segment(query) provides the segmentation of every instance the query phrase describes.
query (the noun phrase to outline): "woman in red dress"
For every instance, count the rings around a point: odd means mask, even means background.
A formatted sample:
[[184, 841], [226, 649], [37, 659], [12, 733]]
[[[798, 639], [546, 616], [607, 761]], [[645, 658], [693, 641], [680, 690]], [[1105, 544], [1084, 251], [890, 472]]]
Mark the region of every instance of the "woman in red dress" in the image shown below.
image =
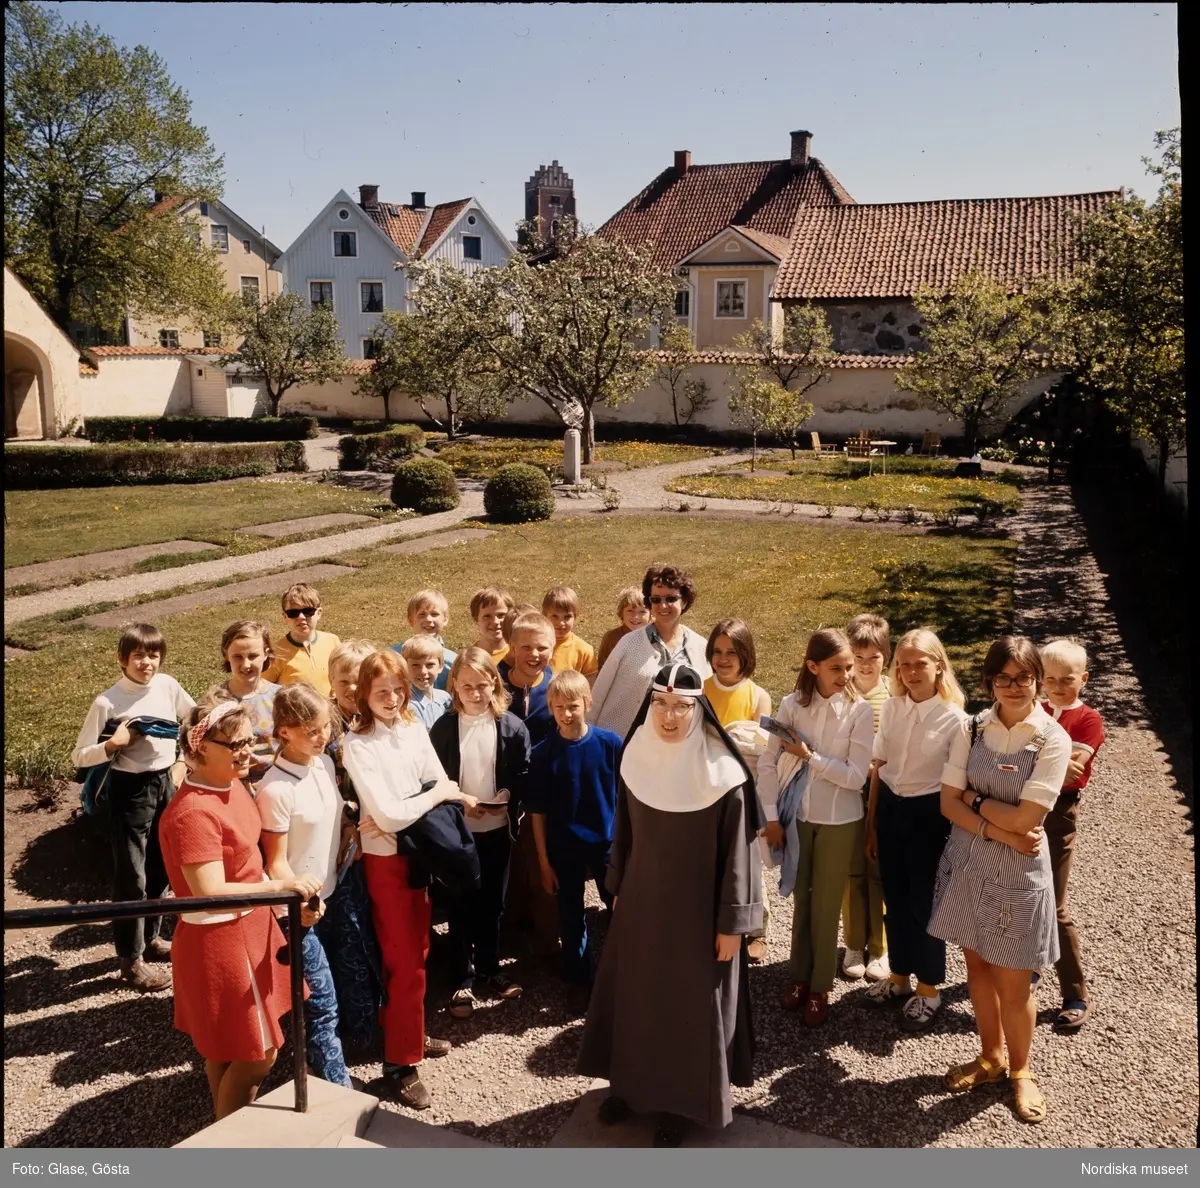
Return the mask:
[[[204, 1060], [217, 1120], [252, 1102], [284, 1036], [279, 1021], [291, 1008], [288, 970], [276, 957], [286, 942], [270, 907], [181, 914], [172, 949], [176, 1028], [190, 1035]], [[160, 844], [175, 897], [239, 895], [251, 890], [276, 893], [298, 891], [307, 899], [320, 888], [311, 875], [288, 880], [267, 880], [258, 846], [262, 820], [242, 781], [248, 776], [255, 736], [250, 713], [237, 701], [210, 694], [193, 710], [183, 745], [189, 774], [160, 819]], [[320, 914], [304, 910], [304, 924], [313, 925]]]

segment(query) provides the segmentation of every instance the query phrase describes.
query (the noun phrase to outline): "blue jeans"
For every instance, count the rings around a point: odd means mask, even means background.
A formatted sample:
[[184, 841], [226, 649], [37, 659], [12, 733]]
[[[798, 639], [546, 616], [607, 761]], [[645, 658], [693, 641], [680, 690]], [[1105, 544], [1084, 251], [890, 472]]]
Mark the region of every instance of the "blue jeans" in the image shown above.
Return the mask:
[[595, 879], [602, 902], [611, 909], [612, 897], [605, 887], [605, 879], [611, 853], [611, 842], [589, 843], [570, 837], [547, 838], [548, 858], [558, 880], [557, 898], [562, 946], [562, 970], [564, 978], [573, 983], [590, 985], [593, 977], [587, 954], [587, 928], [584, 904], [584, 887], [589, 875]]
[[[304, 1003], [307, 1059], [315, 1075], [329, 1082], [348, 1088], [352, 1087], [345, 1063], [341, 1039], [338, 1034], [338, 1008], [334, 984], [327, 956], [315, 929], [304, 929], [302, 952], [305, 978], [310, 992]], [[287, 921], [283, 920], [280, 924], [287, 935]]]
[[315, 928], [325, 951], [333, 977], [337, 998], [340, 1033], [345, 1041], [367, 1047], [376, 1035], [384, 984], [378, 945], [371, 916], [371, 908], [362, 862], [355, 862], [326, 903], [326, 912]]

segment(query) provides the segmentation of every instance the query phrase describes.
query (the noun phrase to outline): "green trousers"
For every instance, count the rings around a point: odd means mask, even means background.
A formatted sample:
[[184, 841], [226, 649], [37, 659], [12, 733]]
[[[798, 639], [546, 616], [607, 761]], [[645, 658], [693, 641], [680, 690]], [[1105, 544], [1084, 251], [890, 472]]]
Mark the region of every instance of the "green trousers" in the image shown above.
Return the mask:
[[838, 953], [838, 921], [842, 898], [856, 843], [861, 853], [861, 821], [838, 825], [821, 825], [804, 822], [797, 823], [799, 846], [797, 873], [793, 897], [794, 909], [789, 967], [794, 982], [807, 982], [813, 994], [832, 990], [836, 973]]
[[842, 930], [847, 948], [867, 952], [869, 960], [879, 958], [887, 952], [884, 918], [884, 900], [882, 880], [877, 862], [868, 862], [865, 853], [865, 817], [857, 822], [858, 829], [848, 877], [841, 905]]

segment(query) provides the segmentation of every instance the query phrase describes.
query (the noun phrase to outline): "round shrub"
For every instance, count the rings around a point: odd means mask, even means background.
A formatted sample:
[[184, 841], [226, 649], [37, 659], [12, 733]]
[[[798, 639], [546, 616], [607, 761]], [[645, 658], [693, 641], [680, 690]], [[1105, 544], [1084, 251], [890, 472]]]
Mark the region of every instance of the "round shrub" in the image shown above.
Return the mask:
[[459, 505], [461, 498], [453, 470], [448, 464], [434, 459], [416, 459], [402, 464], [396, 469], [391, 488], [391, 501], [396, 507], [413, 509], [422, 515], [451, 510]]
[[529, 464], [514, 463], [500, 467], [493, 474], [486, 485], [484, 493], [484, 506], [490, 517], [497, 522], [516, 523], [550, 518], [556, 507], [549, 478], [545, 471]]

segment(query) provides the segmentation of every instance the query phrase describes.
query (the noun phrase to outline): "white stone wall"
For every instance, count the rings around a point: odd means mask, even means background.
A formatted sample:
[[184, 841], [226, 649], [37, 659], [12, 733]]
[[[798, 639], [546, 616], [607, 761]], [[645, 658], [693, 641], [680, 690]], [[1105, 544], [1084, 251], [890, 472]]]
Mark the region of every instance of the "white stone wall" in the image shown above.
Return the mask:
[[78, 382], [82, 393], [84, 416], [149, 416], [184, 415], [192, 411], [191, 362], [185, 355], [100, 357], [97, 374], [81, 376]]

